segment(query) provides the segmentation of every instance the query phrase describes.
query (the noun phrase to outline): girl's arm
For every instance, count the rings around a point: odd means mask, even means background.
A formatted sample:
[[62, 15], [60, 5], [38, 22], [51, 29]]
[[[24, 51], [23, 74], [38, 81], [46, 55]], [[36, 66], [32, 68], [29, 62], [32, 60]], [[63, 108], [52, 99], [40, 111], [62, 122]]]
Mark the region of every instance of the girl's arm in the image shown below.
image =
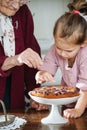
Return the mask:
[[82, 114], [87, 106], [87, 91], [84, 91], [80, 90], [81, 95], [76, 104], [75, 109], [79, 109], [81, 113]]
[[75, 106], [75, 108], [63, 110], [65, 111], [63, 112], [65, 117], [68, 118], [77, 118], [81, 116], [84, 112], [87, 106], [87, 91], [82, 91], [81, 89], [81, 95], [78, 100]]

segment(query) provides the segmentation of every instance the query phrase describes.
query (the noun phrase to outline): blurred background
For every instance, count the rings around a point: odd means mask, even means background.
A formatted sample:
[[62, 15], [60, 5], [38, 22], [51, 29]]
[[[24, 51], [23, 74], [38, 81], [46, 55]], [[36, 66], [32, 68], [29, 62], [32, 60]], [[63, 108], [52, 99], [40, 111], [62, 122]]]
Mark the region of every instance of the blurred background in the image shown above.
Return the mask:
[[[53, 32], [54, 25], [59, 16], [61, 16], [64, 12], [68, 10], [67, 5], [70, 1], [71, 0], [31, 0], [28, 4], [29, 7], [33, 16], [34, 24], [35, 28], [34, 29], [34, 33], [36, 37], [41, 48], [42, 57], [43, 59], [45, 55], [49, 49], [52, 44], [54, 43]], [[54, 83], [53, 84], [57, 85], [60, 84], [61, 78], [61, 72], [59, 68], [55, 76], [55, 78], [54, 76], [56, 82]], [[48, 85], [52, 84], [52, 83], [47, 83], [45, 84], [42, 85]]]

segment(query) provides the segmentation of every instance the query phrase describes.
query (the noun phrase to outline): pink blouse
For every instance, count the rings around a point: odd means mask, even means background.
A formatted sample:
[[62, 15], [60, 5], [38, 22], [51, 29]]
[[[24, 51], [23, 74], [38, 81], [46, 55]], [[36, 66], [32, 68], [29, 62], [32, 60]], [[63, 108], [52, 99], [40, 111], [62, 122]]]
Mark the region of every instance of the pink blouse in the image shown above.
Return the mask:
[[87, 90], [87, 46], [83, 48], [81, 48], [77, 55], [74, 63], [72, 68], [69, 68], [68, 65], [68, 61], [64, 59], [60, 56], [57, 53], [55, 47], [55, 45], [53, 45], [50, 49], [46, 56], [45, 57], [43, 65], [38, 69], [46, 71], [50, 73], [54, 76], [58, 68], [60, 67], [62, 74], [62, 78], [61, 83], [62, 85], [73, 86], [78, 87], [78, 88], [83, 90]]

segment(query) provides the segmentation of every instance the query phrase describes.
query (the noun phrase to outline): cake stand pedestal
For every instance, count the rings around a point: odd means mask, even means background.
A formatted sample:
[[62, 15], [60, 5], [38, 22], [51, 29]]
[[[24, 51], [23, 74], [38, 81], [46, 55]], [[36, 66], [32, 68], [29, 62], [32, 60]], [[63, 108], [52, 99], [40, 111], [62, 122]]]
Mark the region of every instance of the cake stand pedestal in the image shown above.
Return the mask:
[[45, 124], [58, 124], [67, 123], [68, 121], [69, 120], [64, 118], [60, 115], [59, 108], [60, 110], [59, 106], [53, 104], [51, 107], [51, 109], [50, 114], [46, 117], [42, 119], [41, 120], [42, 123]]

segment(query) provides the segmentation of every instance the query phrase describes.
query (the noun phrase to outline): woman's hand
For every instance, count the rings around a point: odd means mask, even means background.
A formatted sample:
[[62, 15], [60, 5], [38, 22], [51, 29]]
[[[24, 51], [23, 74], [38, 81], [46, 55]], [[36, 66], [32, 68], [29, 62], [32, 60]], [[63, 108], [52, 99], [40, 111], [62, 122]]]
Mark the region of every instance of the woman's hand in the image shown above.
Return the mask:
[[42, 61], [38, 53], [37, 53], [30, 48], [27, 49], [20, 54], [19, 55], [17, 59], [20, 64], [24, 64], [23, 63], [32, 68], [38, 68], [41, 64], [42, 66]]
[[54, 78], [53, 77], [50, 73], [43, 71], [38, 71], [35, 77], [37, 85], [39, 83], [40, 84], [46, 82], [55, 82]]
[[48, 105], [38, 103], [31, 99], [30, 100], [30, 106], [35, 109], [39, 111], [42, 110], [48, 110], [50, 106]]

